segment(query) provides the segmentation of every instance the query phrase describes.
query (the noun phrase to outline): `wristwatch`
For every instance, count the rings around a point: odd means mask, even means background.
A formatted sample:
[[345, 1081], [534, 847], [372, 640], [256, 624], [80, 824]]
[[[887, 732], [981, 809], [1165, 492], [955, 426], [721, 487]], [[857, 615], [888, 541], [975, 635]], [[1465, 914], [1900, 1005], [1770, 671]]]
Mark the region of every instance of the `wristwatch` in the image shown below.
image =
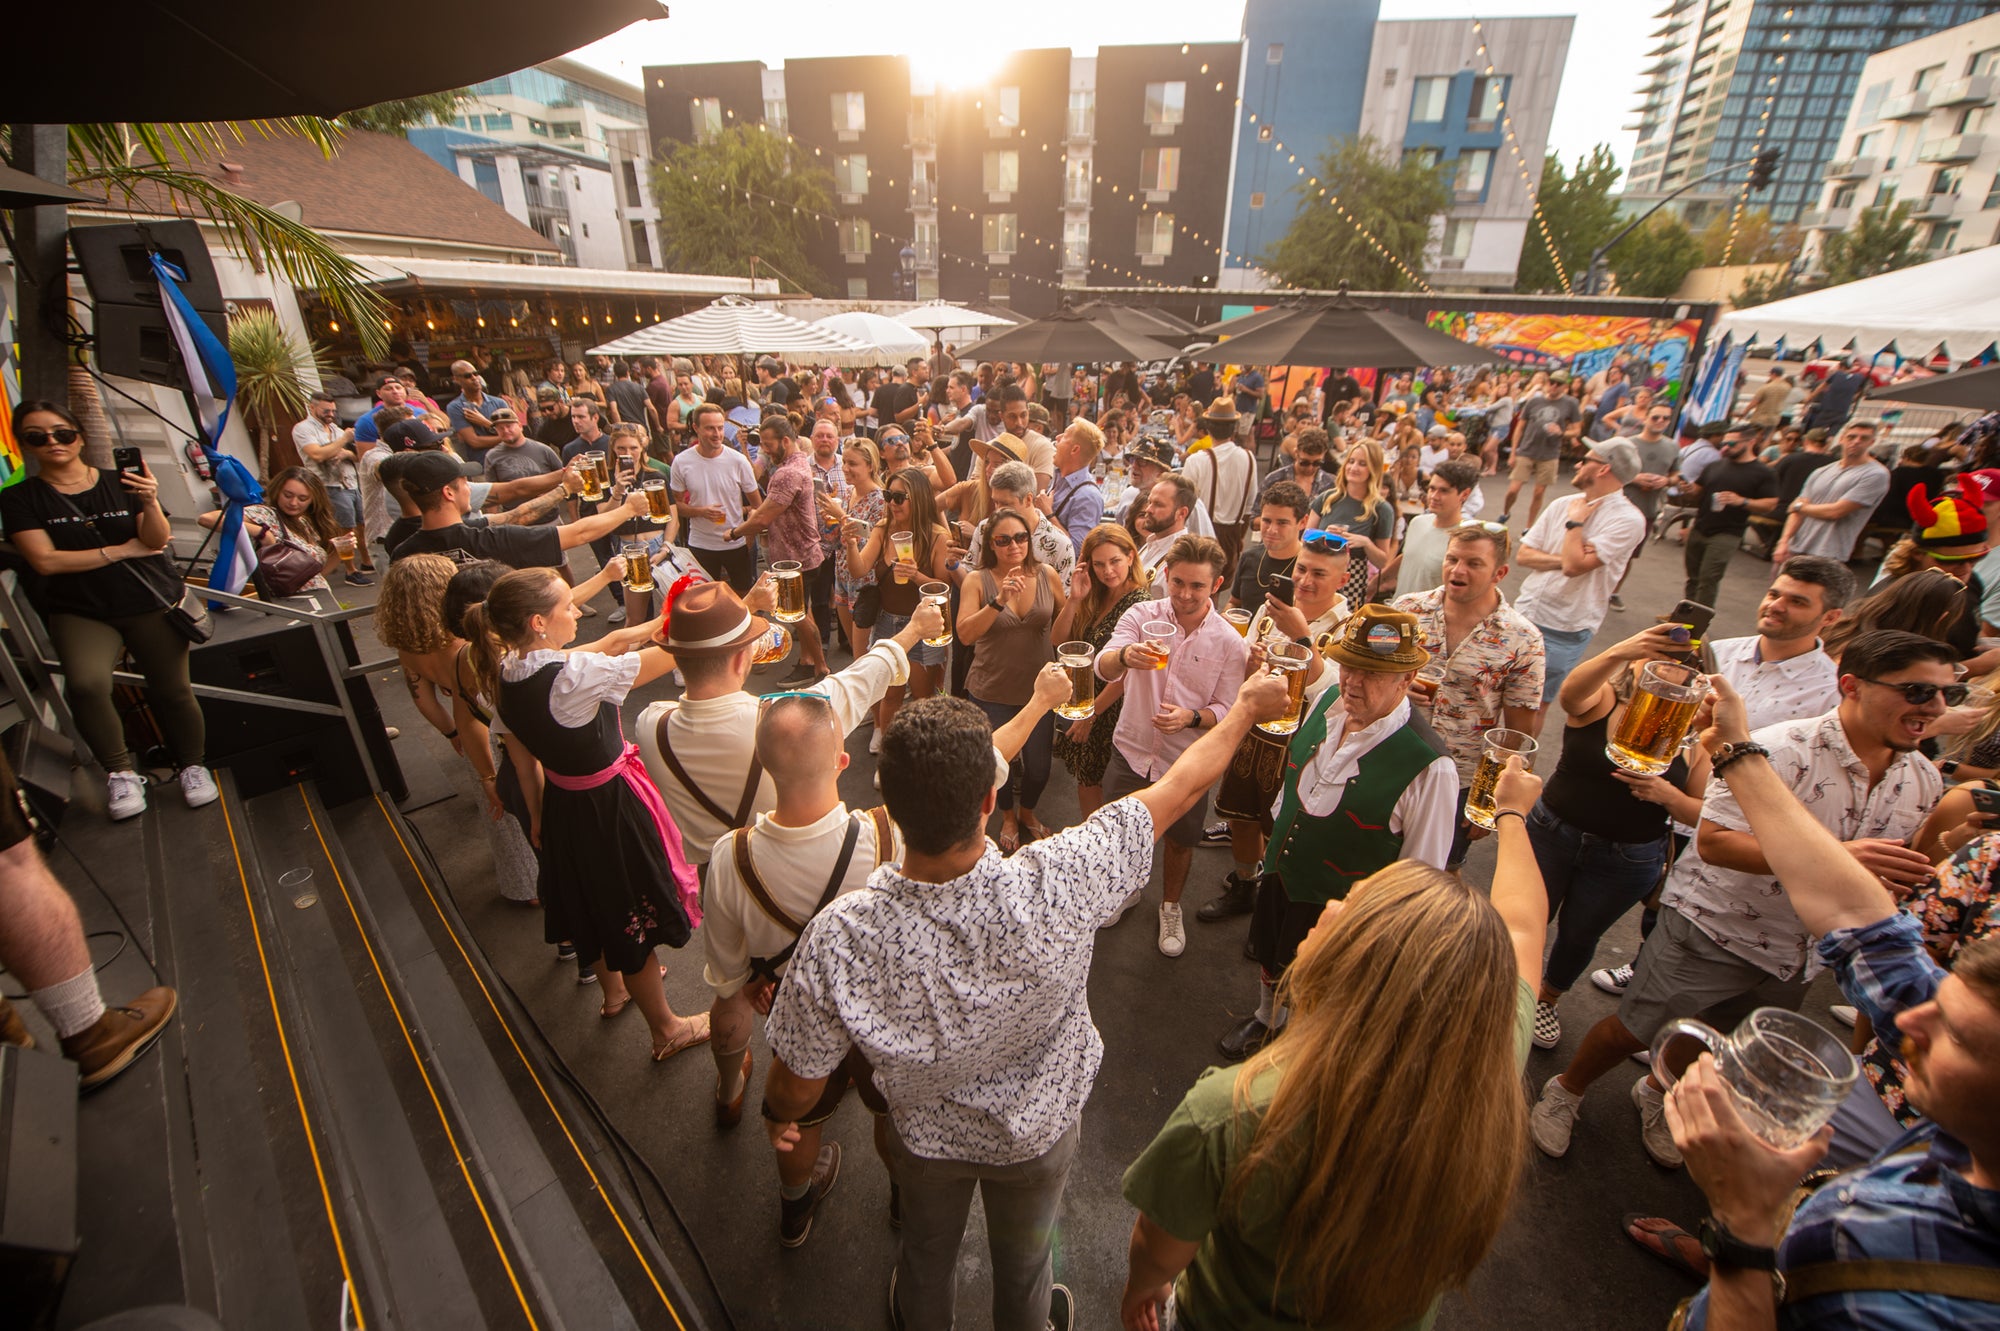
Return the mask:
[[1204, 724], [1204, 713], [1202, 709], [1191, 709], [1192, 717], [1190, 724], [1190, 728], [1197, 730], [1202, 729]]
[[1724, 742], [1712, 756], [1711, 767], [1711, 775], [1720, 775], [1728, 765], [1740, 758], [1754, 754], [1768, 757], [1770, 752], [1767, 747], [1753, 740]]
[[1587, 525], [1585, 521], [1566, 520], [1565, 525], [1565, 530], [1573, 530], [1581, 528]]
[[1782, 1305], [1786, 1281], [1777, 1266], [1777, 1254], [1775, 1248], [1749, 1243], [1731, 1234], [1710, 1216], [1703, 1219], [1698, 1227], [1698, 1238], [1701, 1250], [1713, 1267], [1726, 1270], [1761, 1271], [1769, 1274], [1774, 1286], [1776, 1301]]

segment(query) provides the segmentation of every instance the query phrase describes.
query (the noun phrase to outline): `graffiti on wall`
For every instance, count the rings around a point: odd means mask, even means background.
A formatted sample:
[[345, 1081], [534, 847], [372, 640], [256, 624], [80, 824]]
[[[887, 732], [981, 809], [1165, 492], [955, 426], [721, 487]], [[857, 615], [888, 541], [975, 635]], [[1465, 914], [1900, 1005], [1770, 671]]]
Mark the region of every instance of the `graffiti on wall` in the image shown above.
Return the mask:
[[1593, 375], [1620, 357], [1647, 365], [1646, 377], [1678, 383], [1691, 371], [1691, 358], [1699, 326], [1695, 319], [1676, 320], [1626, 316], [1485, 311], [1432, 310], [1426, 315], [1430, 328], [1472, 343], [1529, 368], [1564, 368], [1579, 376]]

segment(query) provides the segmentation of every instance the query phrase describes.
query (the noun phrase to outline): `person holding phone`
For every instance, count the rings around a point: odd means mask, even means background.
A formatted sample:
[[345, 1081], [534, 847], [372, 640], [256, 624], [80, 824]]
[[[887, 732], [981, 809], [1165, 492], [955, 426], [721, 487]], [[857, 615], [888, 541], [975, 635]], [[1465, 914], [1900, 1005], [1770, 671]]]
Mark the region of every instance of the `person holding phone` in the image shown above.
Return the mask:
[[165, 737], [187, 805], [198, 808], [219, 797], [205, 762], [205, 721], [193, 693], [188, 664], [190, 642], [169, 617], [186, 592], [179, 571], [165, 554], [172, 534], [149, 469], [114, 475], [85, 463], [82, 424], [65, 406], [33, 399], [17, 406], [12, 416], [13, 435], [36, 465], [36, 474], [0, 493], [0, 523], [22, 557], [46, 580], [36, 606], [45, 618], [65, 681], [65, 697], [91, 753], [108, 774], [108, 815], [115, 821], [137, 816], [146, 809], [146, 780], [137, 771], [113, 697], [113, 671], [128, 651], [147, 681], [147, 699]]

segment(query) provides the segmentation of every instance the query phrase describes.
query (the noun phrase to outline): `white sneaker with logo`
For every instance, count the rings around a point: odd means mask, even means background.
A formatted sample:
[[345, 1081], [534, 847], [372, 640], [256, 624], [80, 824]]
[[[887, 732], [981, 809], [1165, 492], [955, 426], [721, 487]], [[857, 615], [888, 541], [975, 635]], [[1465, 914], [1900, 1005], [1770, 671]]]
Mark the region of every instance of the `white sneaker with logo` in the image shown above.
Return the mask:
[[195, 765], [182, 768], [178, 778], [188, 808], [197, 808], [213, 802], [219, 798], [219, 792], [208, 769], [202, 766]]
[[1159, 915], [1158, 947], [1161, 953], [1169, 957], [1177, 957], [1183, 953], [1185, 946], [1185, 937], [1181, 905], [1176, 902], [1162, 902]]
[[144, 779], [134, 771], [117, 771], [108, 774], [108, 815], [112, 821], [122, 821], [143, 813], [147, 806]]

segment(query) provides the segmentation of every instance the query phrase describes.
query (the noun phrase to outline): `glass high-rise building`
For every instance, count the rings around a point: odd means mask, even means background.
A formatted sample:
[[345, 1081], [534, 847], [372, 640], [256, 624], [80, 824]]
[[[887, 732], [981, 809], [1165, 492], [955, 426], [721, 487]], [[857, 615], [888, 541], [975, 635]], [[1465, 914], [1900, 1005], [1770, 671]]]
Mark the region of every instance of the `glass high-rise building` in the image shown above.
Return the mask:
[[[1724, 164], [1748, 158], [1760, 148], [1777, 147], [1783, 156], [1772, 188], [1752, 199], [1778, 222], [1791, 223], [1818, 200], [1823, 169], [1837, 154], [1839, 135], [1866, 61], [1873, 53], [2000, 11], [2000, 0], [1671, 0], [1659, 13], [1635, 124], [1639, 139], [1625, 185], [1628, 196], [1667, 193]], [[1733, 199], [1743, 177], [1737, 174], [1697, 192], [1718, 202]]]

